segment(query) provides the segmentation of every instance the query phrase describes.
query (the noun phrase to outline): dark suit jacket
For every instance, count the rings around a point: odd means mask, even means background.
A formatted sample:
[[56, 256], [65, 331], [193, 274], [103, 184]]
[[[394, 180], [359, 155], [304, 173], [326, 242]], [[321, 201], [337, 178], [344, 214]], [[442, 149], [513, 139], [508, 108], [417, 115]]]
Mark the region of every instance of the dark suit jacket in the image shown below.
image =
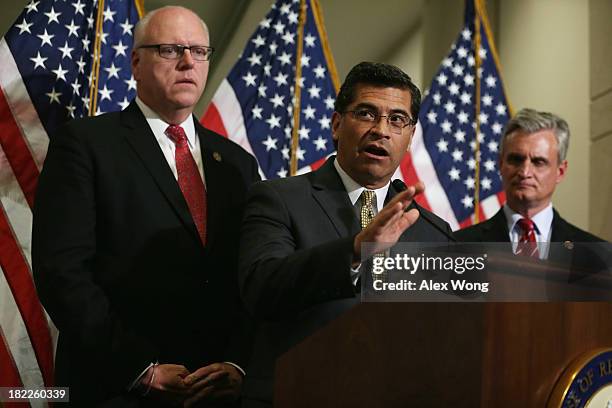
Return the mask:
[[259, 177], [255, 160], [236, 144], [196, 124], [202, 151], [208, 203], [208, 244], [203, 247], [185, 200], [155, 138], [138, 106], [133, 102], [125, 111], [69, 122], [52, 140], [39, 182], [34, 210], [33, 249], [34, 276], [41, 300], [60, 332], [56, 363], [56, 383], [69, 388], [72, 403], [86, 406], [115, 397], [130, 399], [124, 392], [150, 362], [183, 364], [191, 371], [213, 362], [226, 361], [244, 364], [246, 356], [242, 338], [242, 316], [236, 276], [239, 227], [248, 186]]
[[[594, 244], [606, 242], [598, 237], [580, 229], [569, 223], [561, 217], [554, 209], [552, 225], [551, 238], [552, 243], [566, 242], [572, 245], [563, 245], [551, 246], [546, 260], [530, 260], [534, 265], [527, 263], [517, 264], [517, 268], [522, 272], [530, 271], [530, 267], [534, 267], [535, 279], [546, 279], [548, 287], [547, 293], [541, 293], [551, 300], [602, 300], [591, 293], [582, 294], [580, 284], [588, 289], [589, 282], [583, 279], [593, 278], [593, 274], [609, 270], [611, 250], [608, 245]], [[508, 227], [504, 212], [501, 208], [493, 217], [486, 221], [459, 231], [455, 231], [455, 237], [461, 242], [508, 242], [507, 252], [511, 251]], [[556, 286], [560, 282], [565, 282], [574, 286]], [[542, 273], [541, 265], [548, 267], [548, 273]], [[609, 299], [608, 292], [604, 291], [602, 295], [605, 300]], [[496, 250], [507, 251], [500, 248]], [[559, 291], [559, 287], [565, 291]]]
[[[459, 241], [468, 242], [510, 242], [507, 221], [503, 209], [500, 209], [493, 217], [483, 222], [455, 232], [455, 236]], [[557, 211], [553, 209], [554, 214], [552, 223], [551, 242], [563, 242], [567, 241], [578, 242], [601, 242], [601, 239], [572, 225], [562, 218]]]
[[[242, 229], [239, 279], [242, 296], [248, 309], [261, 321], [243, 390], [246, 399], [271, 401], [273, 368], [277, 357], [306, 336], [357, 302], [350, 276], [354, 238], [361, 228], [344, 186], [330, 158], [319, 170], [300, 176], [254, 184], [250, 190]], [[449, 238], [421, 217], [401, 237], [401, 241], [447, 242]], [[451, 235], [449, 225], [430, 213], [426, 215], [441, 229]], [[391, 184], [387, 201], [397, 193]], [[422, 213], [427, 211], [415, 205]]]

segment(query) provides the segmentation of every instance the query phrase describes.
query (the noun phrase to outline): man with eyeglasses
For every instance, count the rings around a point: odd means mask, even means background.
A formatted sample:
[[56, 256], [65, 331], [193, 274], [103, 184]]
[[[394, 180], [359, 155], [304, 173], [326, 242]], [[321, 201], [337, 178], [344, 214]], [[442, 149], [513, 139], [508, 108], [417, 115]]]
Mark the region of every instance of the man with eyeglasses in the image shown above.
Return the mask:
[[[405, 191], [391, 180], [411, 142], [420, 106], [420, 92], [408, 76], [397, 67], [381, 63], [361, 62], [350, 71], [338, 95], [332, 120], [332, 132], [338, 155], [330, 158], [321, 168], [305, 175], [254, 184], [250, 190], [242, 229], [239, 274], [241, 292], [247, 308], [262, 321], [257, 334], [243, 394], [244, 406], [259, 406], [270, 402], [272, 397], [275, 359], [317, 328], [357, 302], [355, 294], [360, 279], [360, 263], [374, 254], [383, 252], [399, 241], [449, 242], [451, 231], [447, 223], [418, 206], [412, 199], [424, 188], [420, 185], [406, 187]], [[369, 253], [362, 253], [362, 243], [374, 243]]]
[[248, 186], [259, 177], [255, 160], [237, 145], [201, 126], [192, 112], [205, 87], [212, 50], [206, 25], [196, 14], [182, 7], [166, 7], [149, 12], [135, 27], [131, 69], [137, 84], [137, 97], [124, 111], [71, 121], [51, 139], [48, 155], [39, 182], [34, 212], [33, 241], [34, 274], [40, 298], [60, 332], [56, 363], [56, 385], [70, 387], [70, 402], [76, 406], [157, 406], [237, 404], [249, 342], [237, 285], [237, 252], [239, 228]]

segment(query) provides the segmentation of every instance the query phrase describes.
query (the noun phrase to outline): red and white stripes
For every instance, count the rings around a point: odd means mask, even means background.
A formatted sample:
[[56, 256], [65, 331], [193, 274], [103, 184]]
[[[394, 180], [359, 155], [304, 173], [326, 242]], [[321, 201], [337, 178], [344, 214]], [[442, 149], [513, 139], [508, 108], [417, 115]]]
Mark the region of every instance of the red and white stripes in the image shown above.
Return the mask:
[[[49, 140], [29, 97], [12, 55], [4, 39], [0, 43], [0, 131], [0, 344], [0, 386], [20, 386], [31, 388], [53, 385], [53, 364], [57, 332], [39, 301], [32, 277], [31, 245], [32, 210], [37, 181], [46, 153]], [[31, 400], [31, 406], [47, 406], [47, 402]]]

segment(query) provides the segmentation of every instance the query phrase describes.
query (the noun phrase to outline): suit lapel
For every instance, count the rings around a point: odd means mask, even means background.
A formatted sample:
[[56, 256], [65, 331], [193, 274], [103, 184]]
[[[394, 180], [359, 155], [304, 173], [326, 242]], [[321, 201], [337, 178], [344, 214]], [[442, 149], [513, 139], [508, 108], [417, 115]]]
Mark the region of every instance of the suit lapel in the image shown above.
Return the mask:
[[340, 237], [351, 236], [359, 232], [360, 229], [358, 220], [343, 183], [340, 177], [334, 167], [333, 162], [334, 158], [330, 157], [323, 166], [311, 174], [314, 198], [323, 210], [334, 226]]
[[551, 242], [556, 242], [575, 241], [575, 229], [571, 227], [571, 225], [562, 218], [557, 211], [553, 207], [553, 218], [551, 226], [552, 229], [551, 234]]
[[196, 228], [184, 197], [172, 172], [144, 116], [134, 101], [132, 101], [128, 108], [121, 113], [121, 121], [123, 126], [130, 129], [126, 136], [126, 140], [132, 147], [158, 186], [160, 190], [186, 228], [193, 236], [197, 241], [201, 242]]
[[491, 219], [484, 222], [482, 233], [482, 237], [484, 242], [510, 242], [509, 233], [506, 218], [502, 207]]
[[220, 216], [223, 211], [224, 203], [229, 202], [231, 194], [232, 184], [227, 181], [227, 177], [230, 173], [222, 155], [211, 146], [210, 140], [207, 136], [208, 130], [201, 126], [199, 122], [195, 119], [196, 127], [196, 131], [198, 132], [204, 169], [204, 174], [206, 182], [207, 206], [207, 246], [212, 244], [217, 236], [216, 232], [219, 227]]

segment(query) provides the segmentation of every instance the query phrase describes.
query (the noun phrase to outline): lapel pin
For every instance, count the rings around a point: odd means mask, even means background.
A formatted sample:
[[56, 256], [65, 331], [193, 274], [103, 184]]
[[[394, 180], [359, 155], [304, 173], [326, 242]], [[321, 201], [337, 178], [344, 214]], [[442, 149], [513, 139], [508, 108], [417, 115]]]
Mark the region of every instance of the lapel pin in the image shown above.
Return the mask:
[[221, 162], [222, 160], [222, 159], [221, 155], [217, 152], [215, 152], [217, 151], [213, 152], [213, 157], [217, 162]]
[[574, 243], [570, 241], [564, 241], [564, 243], [563, 244], [566, 249], [571, 250], [574, 248]]

